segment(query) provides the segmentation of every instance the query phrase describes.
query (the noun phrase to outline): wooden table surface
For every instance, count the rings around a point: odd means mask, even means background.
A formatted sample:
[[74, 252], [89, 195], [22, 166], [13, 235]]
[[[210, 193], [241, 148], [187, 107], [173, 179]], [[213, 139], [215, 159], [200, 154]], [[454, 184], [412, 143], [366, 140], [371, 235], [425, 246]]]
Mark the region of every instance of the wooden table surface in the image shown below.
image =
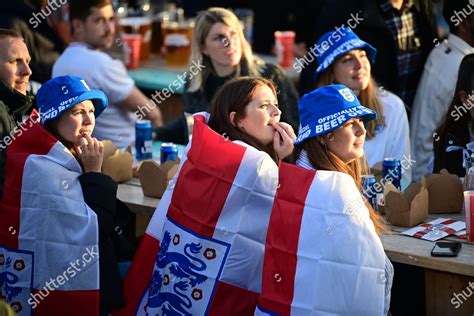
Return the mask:
[[117, 197], [127, 205], [136, 215], [135, 233], [137, 237], [143, 235], [153, 214], [160, 200], [155, 198], [145, 197], [141, 188], [139, 180], [137, 178], [134, 178], [126, 183], [120, 184], [118, 186], [118, 190]]
[[412, 237], [396, 234], [392, 235], [384, 235], [382, 238], [383, 245], [387, 255], [391, 261], [442, 271], [460, 274], [474, 277], [474, 244], [463, 243], [462, 247], [457, 257], [431, 257], [431, 251], [435, 243], [433, 242], [419, 239]]
[[[451, 235], [440, 240], [443, 241], [458, 241], [462, 243], [462, 247], [457, 257], [431, 257], [431, 251], [435, 243], [430, 241], [402, 235], [401, 232], [409, 228], [390, 225], [390, 229], [392, 230], [392, 234], [387, 234], [382, 237], [382, 242], [387, 255], [392, 261], [442, 271], [460, 274], [470, 276], [474, 276], [474, 244], [470, 243], [464, 239], [460, 239]], [[456, 220], [465, 220], [464, 214], [430, 214], [427, 221], [433, 220], [437, 218], [448, 218]]]

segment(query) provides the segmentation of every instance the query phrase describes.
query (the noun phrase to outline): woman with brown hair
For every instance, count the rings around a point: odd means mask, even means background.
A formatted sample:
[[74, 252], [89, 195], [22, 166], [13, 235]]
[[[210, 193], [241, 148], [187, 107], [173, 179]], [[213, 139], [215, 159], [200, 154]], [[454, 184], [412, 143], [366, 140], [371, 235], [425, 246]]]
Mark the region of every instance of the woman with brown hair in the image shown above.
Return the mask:
[[[361, 193], [361, 170], [360, 161], [363, 157], [366, 132], [364, 125], [376, 118], [376, 112], [361, 105], [353, 91], [343, 85], [330, 85], [319, 88], [304, 96], [299, 102], [299, 110], [302, 126], [295, 144], [295, 156], [297, 165], [310, 170], [323, 171], [331, 171], [348, 175], [353, 179], [353, 189]], [[372, 224], [368, 228], [360, 227], [356, 230], [374, 229], [379, 238], [383, 232], [387, 231], [380, 218], [374, 211], [370, 205], [365, 200], [361, 210], [362, 214], [368, 211]], [[385, 291], [384, 316], [389, 311], [390, 296], [393, 273], [393, 268], [388, 258], [384, 254], [384, 258], [377, 258], [385, 260]], [[366, 254], [370, 257], [379, 254], [373, 249], [374, 253]], [[355, 232], [351, 230], [352, 238], [356, 238]], [[368, 246], [365, 242], [358, 247]], [[381, 247], [380, 239], [376, 243]], [[379, 253], [383, 253], [383, 247]], [[340, 194], [350, 194], [342, 192]]]
[[209, 126], [218, 133], [226, 136], [231, 140], [237, 140], [243, 142], [269, 154], [272, 158], [276, 162], [287, 157], [292, 153], [293, 147], [293, 143], [296, 137], [291, 125], [279, 121], [282, 112], [279, 108], [276, 91], [272, 82], [264, 78], [252, 77], [242, 77], [233, 80], [224, 85], [218, 92], [211, 104]]
[[[124, 286], [127, 304], [120, 315], [143, 315], [143, 311], [150, 315], [176, 314], [195, 315], [217, 314], [222, 315], [253, 315], [261, 288], [263, 259], [265, 238], [278, 181], [278, 160], [283, 159], [292, 153], [296, 136], [289, 124], [279, 122], [281, 113], [278, 105], [275, 88], [268, 79], [250, 77], [243, 77], [227, 82], [217, 93], [211, 104], [210, 113], [196, 113], [193, 136], [182, 158], [178, 172], [167, 188], [151, 220], [133, 263], [126, 277]], [[186, 262], [179, 259], [190, 255], [186, 247], [191, 246], [191, 242], [199, 247], [194, 250], [193, 263], [185, 268]], [[193, 294], [186, 297], [183, 293]]]

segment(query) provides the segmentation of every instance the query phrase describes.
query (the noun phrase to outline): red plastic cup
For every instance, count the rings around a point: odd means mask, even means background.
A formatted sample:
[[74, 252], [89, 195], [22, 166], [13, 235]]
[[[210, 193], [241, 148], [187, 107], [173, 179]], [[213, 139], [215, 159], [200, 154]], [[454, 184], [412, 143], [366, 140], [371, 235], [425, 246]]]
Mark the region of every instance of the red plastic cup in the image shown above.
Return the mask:
[[294, 52], [295, 36], [295, 32], [291, 31], [277, 31], [274, 33], [275, 39], [275, 44], [278, 60], [279, 65], [285, 68], [291, 67], [293, 63], [294, 55], [293, 50]]
[[467, 240], [471, 242], [474, 242], [474, 191], [464, 191], [464, 204], [466, 220]]
[[138, 68], [140, 63], [140, 50], [142, 42], [142, 36], [139, 34], [132, 34], [122, 33], [123, 47], [123, 51], [124, 63], [126, 67], [130, 70]]

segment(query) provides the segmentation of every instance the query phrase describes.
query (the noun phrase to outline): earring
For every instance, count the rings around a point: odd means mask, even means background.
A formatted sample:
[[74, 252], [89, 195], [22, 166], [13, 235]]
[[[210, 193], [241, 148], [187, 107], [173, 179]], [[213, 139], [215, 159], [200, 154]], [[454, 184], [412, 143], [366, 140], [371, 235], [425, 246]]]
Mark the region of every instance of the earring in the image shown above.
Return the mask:
[[331, 142], [335, 141], [334, 140], [334, 135], [330, 134], [332, 135], [328, 136], [328, 140]]

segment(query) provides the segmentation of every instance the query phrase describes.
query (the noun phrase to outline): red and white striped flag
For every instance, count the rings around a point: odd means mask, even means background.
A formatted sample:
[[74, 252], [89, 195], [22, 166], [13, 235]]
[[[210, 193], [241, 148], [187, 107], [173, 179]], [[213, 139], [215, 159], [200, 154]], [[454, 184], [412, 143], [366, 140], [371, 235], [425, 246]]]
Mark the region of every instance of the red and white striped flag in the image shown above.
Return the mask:
[[281, 163], [279, 173], [280, 186], [276, 194], [266, 240], [262, 292], [255, 315], [359, 315], [363, 316], [382, 315], [384, 311], [385, 273], [385, 254], [366, 207], [352, 178], [344, 173], [328, 171], [311, 171], [292, 165]]
[[155, 212], [123, 285], [127, 306], [113, 315], [240, 315], [253, 315], [261, 286], [264, 245], [270, 214], [277, 185], [278, 168], [269, 155], [241, 142], [232, 142], [211, 130], [205, 123], [205, 116], [196, 114], [192, 140], [186, 151], [177, 174], [168, 187]]
[[99, 315], [99, 286], [98, 229], [96, 214], [85, 203], [78, 178], [82, 173], [80, 165], [66, 148], [37, 123], [37, 113], [33, 113], [16, 135], [16, 139], [8, 148], [4, 191], [0, 209], [0, 299], [6, 299], [16, 311], [18, 315]]

